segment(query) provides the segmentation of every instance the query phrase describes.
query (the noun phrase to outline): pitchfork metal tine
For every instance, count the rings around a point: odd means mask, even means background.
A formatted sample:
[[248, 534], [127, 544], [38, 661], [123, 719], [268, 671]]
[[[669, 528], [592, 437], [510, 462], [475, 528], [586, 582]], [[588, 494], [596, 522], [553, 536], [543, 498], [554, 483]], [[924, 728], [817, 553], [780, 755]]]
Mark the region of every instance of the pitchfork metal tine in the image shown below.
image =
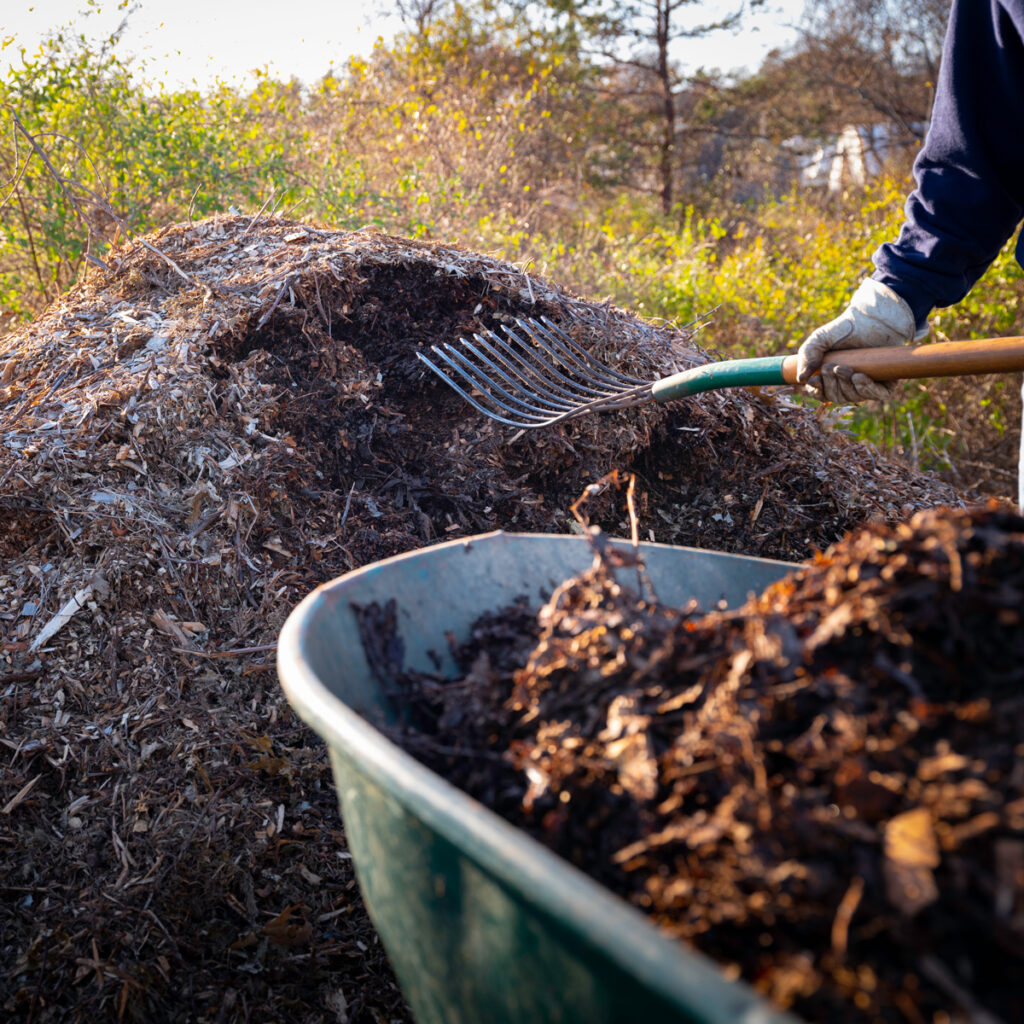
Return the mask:
[[525, 340], [504, 324], [505, 339], [492, 331], [472, 335], [476, 344], [460, 337], [460, 349], [447, 343], [441, 348], [432, 345], [432, 351], [454, 373], [456, 380], [422, 353], [417, 356], [472, 406], [500, 422], [517, 427], [537, 427], [558, 423], [591, 411], [626, 407], [650, 400], [651, 382], [624, 375], [595, 359], [546, 317], [543, 322], [518, 320], [514, 321], [530, 340]]
[[[493, 356], [512, 373], [506, 372], [483, 352], [465, 339], [460, 339], [461, 344], [482, 362], [488, 366], [512, 387], [518, 391], [511, 394], [491, 379], [463, 355], [450, 346], [446, 346], [450, 352], [482, 375], [483, 380], [511, 400], [518, 402], [537, 412], [565, 411], [578, 404], [571, 393], [557, 394], [545, 387], [540, 373], [525, 360], [509, 352], [521, 365], [519, 369], [493, 348], [491, 344], [476, 333], [474, 337], [485, 351]], [[524, 385], [528, 387], [539, 388], [548, 398], [543, 397], [530, 390], [525, 391], [530, 399], [541, 403], [540, 408], [522, 397], [521, 391]], [[479, 387], [479, 380], [474, 381]]]
[[[584, 386], [561, 373], [547, 362], [535, 349], [506, 328], [507, 334], [518, 343], [518, 349], [492, 332], [485, 337], [475, 333], [476, 347], [464, 338], [459, 341], [481, 363], [485, 364], [514, 390], [510, 392], [452, 345], [445, 345], [442, 357], [476, 387], [485, 392], [496, 390], [515, 405], [507, 405], [491, 393], [487, 396], [509, 412], [520, 412], [516, 405], [546, 417], [574, 409], [581, 403], [600, 397], [612, 397], [618, 390], [609, 393], [607, 386], [599, 392]], [[560, 386], [559, 380], [569, 387]]]
[[[537, 427], [547, 425], [550, 418], [509, 410], [522, 418], [511, 419], [488, 407], [466, 390], [442, 369], [419, 351], [416, 356], [439, 376], [457, 393], [472, 406], [489, 417], [508, 425], [518, 427]], [[432, 350], [466, 379], [473, 380], [443, 352], [434, 345]], [[486, 390], [481, 390], [481, 397], [489, 399], [502, 409], [508, 408], [500, 403]]]
[[[451, 345], [446, 345], [443, 351], [435, 346], [431, 349], [466, 381], [480, 392], [482, 398], [509, 413], [526, 416], [531, 420], [544, 421], [553, 414], [564, 411], [568, 405], [553, 406], [549, 403], [539, 407], [528, 400], [537, 397], [527, 390], [524, 395], [522, 383], [511, 378], [482, 355], [464, 339], [459, 339], [472, 353], [490, 366], [508, 382], [515, 391], [510, 391], [495, 380], [480, 366]], [[507, 400], [502, 401], [499, 394]]]
[[570, 337], [548, 318], [544, 317], [540, 321], [527, 322], [517, 318], [516, 323], [534, 337], [533, 328], [539, 333], [543, 333], [547, 339], [572, 362], [586, 372], [596, 373], [597, 378], [620, 390], [622, 385], [633, 387], [650, 383], [642, 379], [621, 373], [596, 359], [588, 352], [576, 343]]
[[[538, 353], [535, 347], [527, 344], [506, 326], [506, 333], [511, 340], [518, 343], [518, 350], [495, 334], [490, 334], [491, 342], [486, 342], [478, 335], [473, 336], [493, 350], [492, 342], [500, 346], [503, 351], [521, 367], [521, 374], [525, 376], [531, 385], [559, 403], [559, 408], [567, 409], [578, 404], [580, 400], [608, 393], [607, 389], [600, 391], [593, 391], [561, 372]], [[569, 405], [562, 402], [565, 398], [569, 399]], [[563, 382], [568, 388], [560, 386], [559, 381]]]
[[[506, 325], [505, 330], [510, 341], [516, 343], [532, 362], [531, 373], [533, 377], [544, 380], [551, 386], [560, 381], [567, 385], [574, 404], [602, 396], [608, 397], [621, 391], [621, 385], [603, 381], [588, 372], [586, 367], [579, 364], [570, 356], [565, 356], [543, 338], [533, 332], [529, 333], [530, 341], [525, 341]], [[576, 375], [570, 376], [558, 366], [567, 367]]]

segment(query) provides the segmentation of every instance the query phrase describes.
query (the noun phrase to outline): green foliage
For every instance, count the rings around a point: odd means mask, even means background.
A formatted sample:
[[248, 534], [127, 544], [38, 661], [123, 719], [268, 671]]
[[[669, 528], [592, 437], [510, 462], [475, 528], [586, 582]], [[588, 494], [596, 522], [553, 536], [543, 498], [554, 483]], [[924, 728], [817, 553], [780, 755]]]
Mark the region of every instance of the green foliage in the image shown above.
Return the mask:
[[12, 296], [17, 313], [26, 313], [41, 300], [49, 301], [74, 279], [89, 245], [101, 247], [115, 235], [116, 222], [88, 200], [91, 194], [101, 195], [114, 213], [136, 231], [148, 230], [172, 218], [225, 210], [230, 203], [251, 203], [293, 180], [288, 157], [301, 139], [301, 129], [288, 117], [291, 88], [264, 78], [247, 97], [225, 87], [210, 91], [152, 92], [139, 88], [134, 69], [116, 55], [115, 40], [100, 48], [58, 34], [33, 55], [23, 53], [21, 63], [0, 84], [0, 104], [12, 112], [38, 142], [55, 170], [81, 187], [71, 187], [90, 215], [91, 233], [68, 198], [67, 189], [56, 181], [20, 132], [9, 130], [0, 146], [0, 165], [10, 191], [0, 215], [4, 257], [0, 272], [0, 293]]
[[[116, 35], [101, 46], [58, 35], [0, 81], [1, 107], [17, 116], [89, 212], [89, 228], [22, 134], [5, 127], [0, 148], [0, 303], [8, 317], [26, 318], [66, 289], [82, 271], [86, 252], [101, 253], [125, 225], [134, 232], [235, 207], [254, 213], [265, 206], [344, 229], [370, 225], [398, 234], [450, 240], [524, 264], [582, 294], [610, 299], [653, 319], [684, 323], [706, 319], [699, 340], [725, 357], [793, 351], [810, 330], [836, 315], [870, 267], [871, 252], [897, 232], [909, 179], [898, 175], [830, 201], [803, 193], [740, 203], [696, 192], [666, 216], [646, 191], [628, 187], [632, 156], [615, 124], [622, 112], [600, 91], [562, 24], [549, 32], [499, 5], [486, 32], [455, 4], [451, 18], [375, 51], [307, 89], [259, 74], [251, 87], [166, 90], [148, 85], [144, 70], [121, 59]], [[952, 471], [958, 459], [995, 459], [1018, 421], [1016, 388], [1003, 379], [972, 385], [912, 385], [894, 411], [856, 410], [845, 427], [935, 469]], [[1024, 281], [1009, 246], [966, 300], [932, 318], [937, 335], [960, 338], [1023, 333], [1020, 312]], [[89, 205], [92, 194], [102, 196], [117, 218]]]

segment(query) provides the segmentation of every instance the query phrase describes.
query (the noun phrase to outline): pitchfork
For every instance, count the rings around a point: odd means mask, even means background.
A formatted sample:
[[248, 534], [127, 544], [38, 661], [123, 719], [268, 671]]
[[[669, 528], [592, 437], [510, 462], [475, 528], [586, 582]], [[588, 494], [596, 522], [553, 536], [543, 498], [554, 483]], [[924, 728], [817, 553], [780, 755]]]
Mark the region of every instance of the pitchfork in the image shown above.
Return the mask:
[[[431, 346], [437, 362], [418, 352], [418, 357], [477, 410], [502, 423], [521, 428], [546, 427], [587, 414], [688, 397], [703, 392], [733, 387], [796, 384], [797, 355], [750, 358], [706, 363], [651, 382], [620, 372], [594, 358], [548, 318], [514, 321], [521, 333], [504, 325], [505, 338], [492, 331], [473, 335], [473, 342], [460, 338], [460, 345]], [[825, 364], [843, 364], [880, 382], [1024, 370], [1024, 336], [989, 339], [829, 352]]]

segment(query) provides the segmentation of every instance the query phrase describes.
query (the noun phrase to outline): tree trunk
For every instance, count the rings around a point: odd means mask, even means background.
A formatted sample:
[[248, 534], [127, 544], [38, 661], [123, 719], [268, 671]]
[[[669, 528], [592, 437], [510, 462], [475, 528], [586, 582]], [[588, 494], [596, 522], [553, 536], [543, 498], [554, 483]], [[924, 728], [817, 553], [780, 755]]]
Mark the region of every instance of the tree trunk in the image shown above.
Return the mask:
[[670, 30], [670, 0], [659, 0], [657, 7], [656, 38], [657, 54], [657, 73], [662, 101], [662, 132], [659, 165], [662, 211], [666, 216], [670, 214], [675, 200], [674, 183], [676, 120], [676, 108], [669, 54]]

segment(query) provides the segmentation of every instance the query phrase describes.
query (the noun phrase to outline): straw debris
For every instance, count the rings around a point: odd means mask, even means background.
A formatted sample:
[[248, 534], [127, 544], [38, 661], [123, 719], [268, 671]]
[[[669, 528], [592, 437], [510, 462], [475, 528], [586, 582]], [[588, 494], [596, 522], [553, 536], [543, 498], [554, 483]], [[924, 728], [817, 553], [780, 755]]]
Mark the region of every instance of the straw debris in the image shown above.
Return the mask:
[[[324, 752], [286, 707], [274, 675], [272, 648], [286, 613], [314, 585], [369, 561], [436, 541], [495, 528], [565, 532], [574, 495], [614, 466], [637, 473], [639, 513], [660, 541], [800, 559], [867, 518], [895, 520], [918, 508], [960, 499], [949, 487], [849, 442], [785, 399], [739, 391], [589, 420], [519, 438], [470, 409], [417, 362], [415, 350], [525, 316], [548, 315], [601, 357], [650, 377], [708, 358], [683, 331], [654, 326], [608, 304], [591, 303], [491, 256], [364, 231], [339, 233], [285, 220], [223, 217], [174, 226], [111, 253], [105, 265], [31, 324], [0, 338], [0, 842], [5, 868], [0, 905], [0, 1007], [8, 1019], [90, 1021], [102, 1019], [322, 1020], [395, 1020], [406, 1013], [355, 889]], [[592, 515], [612, 533], [622, 532], [619, 513], [597, 501]]]

